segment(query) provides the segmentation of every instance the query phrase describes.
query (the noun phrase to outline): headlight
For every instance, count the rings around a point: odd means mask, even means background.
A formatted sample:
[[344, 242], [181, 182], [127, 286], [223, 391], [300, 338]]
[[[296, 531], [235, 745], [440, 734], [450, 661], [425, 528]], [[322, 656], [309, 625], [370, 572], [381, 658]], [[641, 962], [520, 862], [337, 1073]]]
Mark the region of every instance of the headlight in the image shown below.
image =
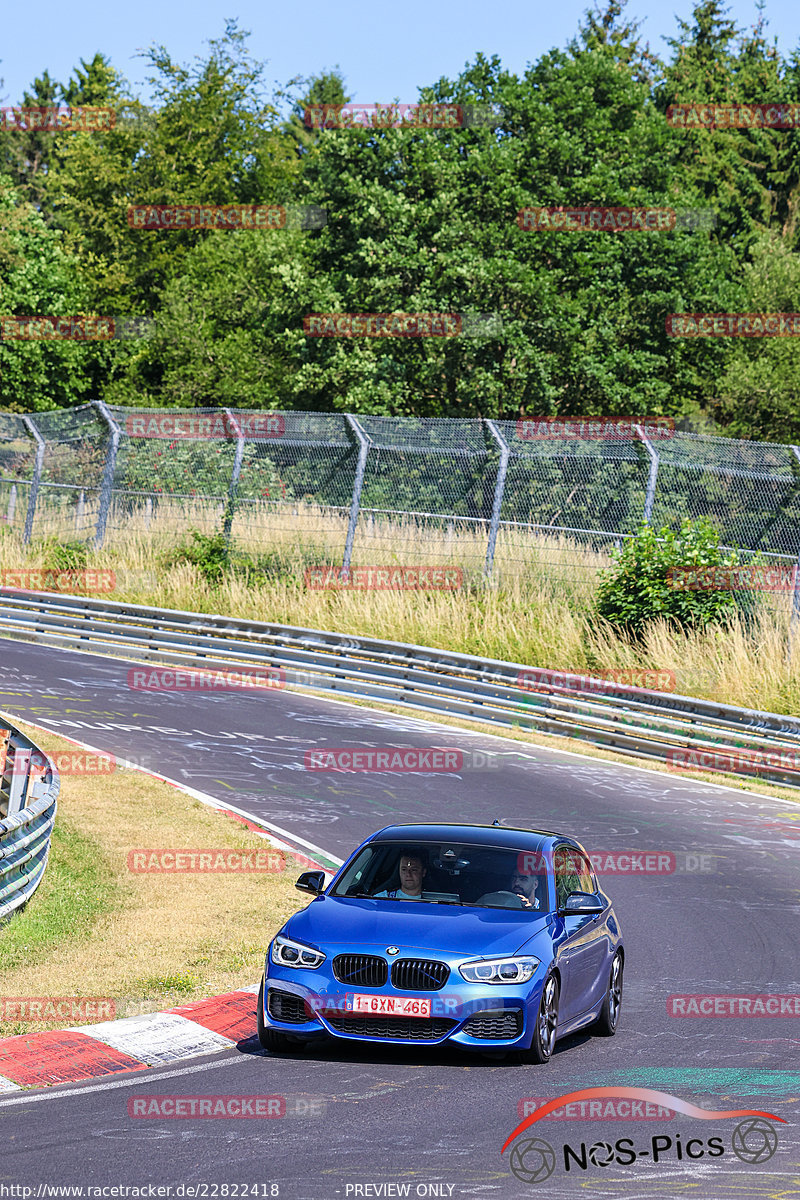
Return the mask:
[[326, 955], [309, 947], [282, 936], [276, 936], [271, 946], [270, 955], [271, 960], [274, 964], [283, 966], [310, 969], [316, 969], [325, 961]]
[[459, 971], [463, 978], [469, 982], [487, 984], [519, 984], [528, 982], [533, 976], [540, 963], [538, 958], [531, 956], [522, 956], [487, 960], [479, 960], [459, 965]]

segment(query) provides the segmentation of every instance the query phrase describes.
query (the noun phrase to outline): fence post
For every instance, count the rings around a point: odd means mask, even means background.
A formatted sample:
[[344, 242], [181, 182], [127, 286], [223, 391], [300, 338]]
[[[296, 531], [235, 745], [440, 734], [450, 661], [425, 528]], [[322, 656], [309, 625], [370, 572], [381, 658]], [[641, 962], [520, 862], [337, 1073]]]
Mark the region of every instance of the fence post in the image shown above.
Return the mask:
[[93, 401], [91, 405], [99, 411], [109, 429], [111, 435], [106, 457], [101, 487], [99, 510], [96, 528], [95, 543], [95, 549], [99, 549], [103, 544], [112, 497], [115, 474], [116, 463], [121, 431], [104, 402]]
[[234, 514], [235, 504], [244, 452], [244, 436], [241, 428], [235, 416], [229, 408], [223, 409], [236, 435], [237, 442], [232, 472], [228, 492], [228, 500], [224, 511], [223, 534], [227, 546], [229, 542]]
[[24, 545], [28, 545], [32, 535], [35, 512], [43, 467], [46, 444], [44, 439], [31, 418], [23, 415], [22, 419], [26, 427], [37, 442], [37, 448], [33, 474], [30, 485], [29, 496], [22, 541]]
[[17, 498], [17, 484], [12, 484], [10, 491], [6, 519], [9, 529], [13, 524], [15, 517]]
[[793, 638], [796, 631], [797, 622], [800, 615], [800, 553], [793, 572], [793, 583], [792, 606], [790, 617], [789, 629], [787, 647], [787, 663], [791, 663], [792, 648]]
[[654, 502], [657, 477], [659, 466], [659, 457], [650, 440], [645, 434], [642, 426], [636, 425], [635, 431], [647, 450], [650, 462], [646, 495], [643, 516], [644, 523], [649, 524], [651, 518]]
[[[794, 570], [792, 602], [787, 643], [786, 661], [788, 666], [791, 662], [793, 641], [800, 612], [800, 550]], [[791, 444], [790, 449], [800, 464], [800, 448]]]
[[503, 498], [511, 449], [496, 424], [493, 420], [487, 420], [486, 424], [500, 449], [500, 459], [494, 493], [493, 507], [484, 568], [484, 575], [489, 576], [492, 572]]
[[356, 528], [359, 512], [361, 495], [370, 443], [370, 440], [356, 418], [350, 414], [344, 414], [347, 421], [359, 444], [359, 453], [357, 463], [345, 546], [341, 571], [346, 574], [349, 570]]
[[76, 505], [75, 528], [76, 535], [78, 534], [82, 528], [85, 508], [85, 490], [81, 488]]

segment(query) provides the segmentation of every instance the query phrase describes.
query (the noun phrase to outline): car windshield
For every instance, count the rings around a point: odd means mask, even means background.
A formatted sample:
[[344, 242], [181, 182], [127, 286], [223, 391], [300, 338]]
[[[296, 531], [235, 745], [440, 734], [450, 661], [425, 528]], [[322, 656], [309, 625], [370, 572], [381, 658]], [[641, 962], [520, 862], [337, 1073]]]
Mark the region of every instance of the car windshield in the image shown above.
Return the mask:
[[340, 897], [372, 898], [389, 901], [419, 900], [432, 903], [543, 912], [549, 909], [547, 879], [544, 857], [536, 852], [504, 848], [436, 842], [411, 843], [377, 842], [365, 846], [342, 874], [331, 894]]

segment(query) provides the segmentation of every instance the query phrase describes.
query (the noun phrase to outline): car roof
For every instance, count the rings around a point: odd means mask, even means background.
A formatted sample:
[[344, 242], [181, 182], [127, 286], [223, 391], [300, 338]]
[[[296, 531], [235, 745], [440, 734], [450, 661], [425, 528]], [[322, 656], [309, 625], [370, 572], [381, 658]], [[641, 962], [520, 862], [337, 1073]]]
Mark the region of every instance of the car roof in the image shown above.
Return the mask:
[[403, 841], [411, 843], [421, 841], [450, 841], [463, 844], [480, 844], [486, 846], [508, 847], [513, 846], [529, 849], [541, 849], [548, 843], [563, 841], [578, 845], [574, 838], [546, 830], [493, 825], [429, 823], [415, 823], [394, 825], [383, 828], [369, 838], [368, 842], [390, 842]]

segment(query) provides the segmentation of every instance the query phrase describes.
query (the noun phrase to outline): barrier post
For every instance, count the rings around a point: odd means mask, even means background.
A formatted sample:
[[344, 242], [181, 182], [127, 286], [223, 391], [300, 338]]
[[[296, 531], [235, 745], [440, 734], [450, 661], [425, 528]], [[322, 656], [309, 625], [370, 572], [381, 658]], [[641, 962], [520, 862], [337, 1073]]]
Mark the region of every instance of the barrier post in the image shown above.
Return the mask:
[[235, 509], [235, 504], [244, 452], [244, 437], [241, 427], [233, 413], [228, 407], [224, 411], [235, 431], [237, 441], [233, 467], [228, 492], [228, 500], [224, 510], [223, 525], [223, 534], [227, 545], [230, 539], [232, 525]]
[[358, 442], [359, 448], [347, 533], [342, 565], [342, 574], [346, 574], [349, 570], [355, 534], [360, 508], [360, 501], [368, 453], [370, 444], [370, 440], [356, 418], [349, 414], [345, 414], [346, 419]]
[[649, 524], [651, 518], [654, 502], [657, 477], [659, 466], [659, 457], [649, 438], [645, 434], [642, 426], [637, 425], [634, 430], [644, 445], [649, 457], [650, 463], [646, 495], [643, 516], [644, 523]]
[[110, 432], [110, 438], [102, 480], [98, 518], [96, 527], [95, 544], [95, 549], [99, 549], [103, 545], [113, 492], [117, 456], [121, 431], [104, 402], [92, 401], [92, 405], [100, 412]]
[[[30, 484], [29, 497], [22, 540], [24, 545], [28, 545], [31, 539], [39, 489], [43, 467], [46, 444], [44, 439], [31, 418], [23, 414], [22, 419], [26, 427], [37, 442], [37, 448], [32, 479]], [[14, 507], [17, 499], [14, 496]]]
[[484, 575], [489, 576], [492, 572], [504, 493], [510, 454], [510, 448], [499, 428], [493, 420], [487, 420], [486, 424], [500, 449], [500, 459], [494, 493], [493, 506], [484, 569]]
[[[799, 550], [797, 563], [794, 569], [792, 603], [790, 615], [787, 642], [786, 660], [787, 664], [791, 663], [794, 636], [796, 631], [797, 623], [800, 616], [800, 552]], [[790, 448], [796, 459], [800, 464], [800, 448], [791, 444]]]

